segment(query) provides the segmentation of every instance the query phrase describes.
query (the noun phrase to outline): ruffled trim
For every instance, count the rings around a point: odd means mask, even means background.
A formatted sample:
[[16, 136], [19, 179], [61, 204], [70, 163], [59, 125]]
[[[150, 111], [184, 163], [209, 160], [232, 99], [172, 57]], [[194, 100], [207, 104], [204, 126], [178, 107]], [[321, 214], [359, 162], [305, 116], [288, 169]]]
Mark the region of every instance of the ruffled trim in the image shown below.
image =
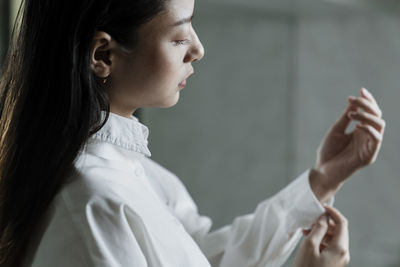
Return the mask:
[[[131, 114], [131, 118], [124, 117], [114, 113], [110, 112], [109, 118], [104, 126], [100, 130], [90, 137], [90, 139], [98, 140], [116, 145], [129, 150], [138, 152], [150, 158], [151, 153], [148, 147], [148, 143], [149, 129], [143, 124], [139, 122], [138, 118], [132, 115]], [[102, 110], [102, 119], [104, 119], [106, 112]]]

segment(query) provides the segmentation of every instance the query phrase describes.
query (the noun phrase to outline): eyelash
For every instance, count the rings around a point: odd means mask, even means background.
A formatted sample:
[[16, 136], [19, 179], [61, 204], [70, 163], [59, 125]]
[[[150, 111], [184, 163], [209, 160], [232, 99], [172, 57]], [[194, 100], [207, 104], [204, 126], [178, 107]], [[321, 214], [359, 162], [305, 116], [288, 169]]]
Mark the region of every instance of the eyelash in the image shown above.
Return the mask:
[[183, 45], [188, 44], [190, 44], [190, 40], [188, 39], [184, 39], [186, 40], [180, 40], [174, 41], [175, 46]]

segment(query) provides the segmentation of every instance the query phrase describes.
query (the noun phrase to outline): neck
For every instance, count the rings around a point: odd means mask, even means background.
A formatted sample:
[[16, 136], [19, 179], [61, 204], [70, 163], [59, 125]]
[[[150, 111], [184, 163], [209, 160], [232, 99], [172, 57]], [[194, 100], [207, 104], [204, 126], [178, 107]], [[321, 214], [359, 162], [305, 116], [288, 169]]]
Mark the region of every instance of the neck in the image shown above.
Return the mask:
[[127, 118], [131, 118], [131, 115], [138, 109], [136, 108], [126, 108], [117, 106], [110, 103], [110, 112]]

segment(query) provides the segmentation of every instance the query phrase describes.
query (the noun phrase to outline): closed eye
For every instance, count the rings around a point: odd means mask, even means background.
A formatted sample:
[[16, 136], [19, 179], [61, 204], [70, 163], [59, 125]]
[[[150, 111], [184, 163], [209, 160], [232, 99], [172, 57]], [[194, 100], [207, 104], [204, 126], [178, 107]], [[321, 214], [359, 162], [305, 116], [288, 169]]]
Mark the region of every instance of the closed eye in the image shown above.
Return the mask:
[[174, 41], [174, 43], [176, 46], [190, 44], [190, 40], [188, 39], [184, 39], [186, 40], [178, 40]]

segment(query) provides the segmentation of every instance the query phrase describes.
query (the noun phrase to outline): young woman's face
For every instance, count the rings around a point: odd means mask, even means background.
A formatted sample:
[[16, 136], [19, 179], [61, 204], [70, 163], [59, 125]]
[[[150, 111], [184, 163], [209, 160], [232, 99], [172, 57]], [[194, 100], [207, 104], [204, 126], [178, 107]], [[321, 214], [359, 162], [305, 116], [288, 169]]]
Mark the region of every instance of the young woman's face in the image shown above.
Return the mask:
[[194, 71], [191, 62], [202, 59], [204, 53], [204, 49], [191, 24], [194, 8], [194, 0], [167, 0], [167, 11], [161, 13], [140, 28], [138, 34], [138, 42], [133, 51], [128, 54], [119, 50], [115, 55], [116, 59], [111, 70], [109, 94], [111, 111], [125, 115], [131, 114], [135, 109], [143, 107], [169, 107], [175, 105], [179, 98], [179, 93], [184, 87], [187, 79]]

